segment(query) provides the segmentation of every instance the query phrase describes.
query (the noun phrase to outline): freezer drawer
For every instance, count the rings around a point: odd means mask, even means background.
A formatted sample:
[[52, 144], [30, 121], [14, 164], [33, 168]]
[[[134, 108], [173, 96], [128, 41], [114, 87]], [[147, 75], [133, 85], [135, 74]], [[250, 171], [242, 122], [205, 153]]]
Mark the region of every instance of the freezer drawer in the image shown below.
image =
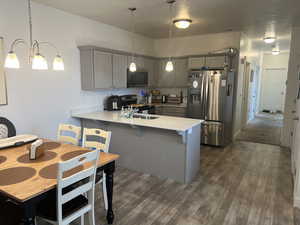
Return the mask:
[[201, 141], [201, 143], [204, 144], [215, 146], [223, 146], [224, 134], [224, 127], [223, 123], [217, 122], [207, 122], [207, 121], [202, 124]]

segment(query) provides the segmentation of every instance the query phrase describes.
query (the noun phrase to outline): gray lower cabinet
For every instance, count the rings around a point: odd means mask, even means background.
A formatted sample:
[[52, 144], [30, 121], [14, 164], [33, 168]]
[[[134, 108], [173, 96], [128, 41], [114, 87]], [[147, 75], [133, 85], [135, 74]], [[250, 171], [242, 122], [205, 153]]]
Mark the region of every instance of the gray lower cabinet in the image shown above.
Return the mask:
[[160, 105], [155, 107], [155, 114], [168, 116], [185, 117], [187, 116], [187, 108], [185, 107], [181, 107], [166, 105]]
[[113, 87], [116, 88], [126, 88], [127, 86], [127, 75], [128, 61], [127, 56], [123, 55], [113, 54]]

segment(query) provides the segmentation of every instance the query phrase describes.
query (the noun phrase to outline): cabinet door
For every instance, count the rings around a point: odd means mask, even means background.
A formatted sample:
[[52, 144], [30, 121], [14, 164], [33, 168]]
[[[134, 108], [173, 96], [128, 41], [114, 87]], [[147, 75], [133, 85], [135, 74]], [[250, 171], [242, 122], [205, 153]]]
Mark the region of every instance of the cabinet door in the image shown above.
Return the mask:
[[[173, 70], [172, 72], [168, 72], [165, 70], [166, 64], [168, 60], [160, 60], [158, 64], [158, 86], [161, 87], [175, 87], [175, 71]], [[175, 64], [173, 60], [174, 70], [175, 68]]]
[[188, 68], [191, 69], [199, 69], [203, 67], [204, 65], [205, 67], [205, 58], [203, 57], [198, 57], [196, 58], [189, 58], [188, 61]]
[[146, 57], [144, 61], [145, 63], [145, 68], [147, 72], [148, 70], [148, 86], [151, 87], [155, 87], [157, 82], [157, 72], [155, 71], [156, 69], [155, 64], [155, 60], [153, 59], [147, 58]]
[[225, 56], [214, 56], [212, 57], [206, 57], [206, 66], [209, 67], [224, 67], [225, 60]]
[[145, 58], [141, 56], [136, 56], [135, 59], [137, 67], [137, 70], [142, 71], [146, 70], [145, 67]]
[[188, 60], [186, 59], [176, 59], [175, 62], [175, 86], [178, 87], [187, 87], [188, 85]]
[[104, 88], [112, 88], [112, 54], [99, 51], [95, 50], [94, 53], [94, 78], [95, 86], [96, 90], [98, 87], [99, 89]]
[[128, 63], [127, 60], [127, 56], [114, 54], [113, 57], [113, 87], [116, 88], [126, 88], [127, 86], [127, 67]]

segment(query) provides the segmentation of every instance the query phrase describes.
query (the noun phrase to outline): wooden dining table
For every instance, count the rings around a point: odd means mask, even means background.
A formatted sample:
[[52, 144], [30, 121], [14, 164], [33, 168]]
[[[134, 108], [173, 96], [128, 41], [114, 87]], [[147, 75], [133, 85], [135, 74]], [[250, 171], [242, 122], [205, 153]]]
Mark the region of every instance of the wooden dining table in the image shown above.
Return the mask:
[[[22, 210], [23, 214], [21, 224], [28, 225], [34, 225], [37, 206], [40, 201], [46, 198], [48, 192], [56, 188], [57, 182], [57, 169], [58, 163], [72, 158], [90, 151], [88, 149], [68, 144], [64, 144], [46, 139], [41, 147], [43, 153], [37, 160], [29, 160], [29, 150], [30, 144], [26, 144], [21, 146], [8, 148], [4, 149], [0, 149], [0, 196], [18, 205]], [[107, 220], [108, 224], [113, 224], [114, 216], [112, 205], [113, 193], [113, 178], [115, 170], [115, 162], [119, 157], [120, 155], [100, 152], [100, 154], [97, 171], [104, 171], [106, 174], [106, 182], [108, 201]]]

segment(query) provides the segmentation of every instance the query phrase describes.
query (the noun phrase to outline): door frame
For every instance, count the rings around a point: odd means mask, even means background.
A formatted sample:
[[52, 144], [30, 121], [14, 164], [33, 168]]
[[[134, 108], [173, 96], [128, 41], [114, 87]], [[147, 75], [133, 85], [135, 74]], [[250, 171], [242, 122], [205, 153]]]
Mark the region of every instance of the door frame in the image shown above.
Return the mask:
[[244, 65], [243, 82], [242, 98], [241, 121], [241, 127], [242, 129], [247, 125], [248, 121], [248, 115], [249, 103], [248, 99], [249, 91], [249, 87], [251, 68], [251, 63], [246, 61]]

